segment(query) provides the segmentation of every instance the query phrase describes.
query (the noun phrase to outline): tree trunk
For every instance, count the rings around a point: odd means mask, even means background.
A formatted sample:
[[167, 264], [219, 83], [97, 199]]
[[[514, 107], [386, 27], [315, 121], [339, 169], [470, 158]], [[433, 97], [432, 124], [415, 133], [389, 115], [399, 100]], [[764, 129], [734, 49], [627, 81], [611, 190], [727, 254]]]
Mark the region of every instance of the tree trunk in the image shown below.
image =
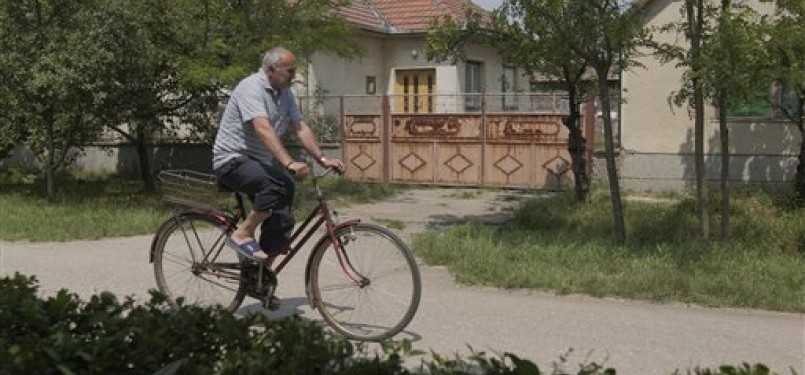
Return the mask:
[[729, 130], [727, 125], [726, 100], [725, 95], [723, 92], [719, 98], [719, 126], [721, 146], [721, 179], [720, 183], [721, 193], [721, 239], [724, 244], [728, 244], [730, 240], [729, 230], [730, 224], [730, 199], [729, 178], [730, 170], [729, 166], [730, 162], [730, 151]]
[[581, 119], [578, 100], [578, 96], [574, 89], [569, 92], [569, 100], [570, 112], [568, 117], [563, 120], [564, 124], [569, 131], [568, 150], [570, 154], [575, 184], [575, 192], [576, 200], [580, 202], [586, 201], [590, 187], [590, 180], [587, 174], [587, 169], [585, 156], [586, 150], [586, 141], [584, 137], [581, 124], [579, 123]]
[[702, 241], [709, 242], [709, 224], [708, 203], [704, 154], [704, 95], [701, 80], [697, 76], [700, 70], [701, 50], [701, 40], [703, 32], [704, 5], [702, 0], [687, 0], [686, 4], [689, 32], [688, 36], [691, 44], [691, 57], [694, 74], [692, 81], [694, 90], [693, 97], [693, 107], [695, 115], [694, 134], [694, 152], [697, 199], [697, 208], [700, 227], [699, 228]]
[[46, 142], [47, 148], [46, 152], [45, 169], [46, 188], [47, 200], [53, 204], [56, 200], [55, 169], [55, 134], [53, 117], [49, 110], [46, 110], [43, 116], [46, 128]]
[[805, 206], [805, 119], [801, 115], [797, 124], [800, 131], [801, 140], [795, 179], [795, 188], [800, 206]]
[[612, 122], [610, 115], [611, 109], [609, 91], [607, 79], [608, 75], [608, 70], [604, 69], [597, 69], [599, 89], [599, 99], [603, 116], [607, 172], [609, 183], [612, 208], [613, 222], [613, 234], [615, 242], [621, 246], [625, 244], [625, 228], [623, 210], [617, 168], [614, 151], [614, 140]]
[[135, 145], [139, 161], [141, 181], [143, 182], [144, 192], [148, 194], [154, 193], [155, 190], [154, 181], [151, 173], [150, 160], [148, 153], [148, 138], [143, 126], [138, 126], [136, 132]]

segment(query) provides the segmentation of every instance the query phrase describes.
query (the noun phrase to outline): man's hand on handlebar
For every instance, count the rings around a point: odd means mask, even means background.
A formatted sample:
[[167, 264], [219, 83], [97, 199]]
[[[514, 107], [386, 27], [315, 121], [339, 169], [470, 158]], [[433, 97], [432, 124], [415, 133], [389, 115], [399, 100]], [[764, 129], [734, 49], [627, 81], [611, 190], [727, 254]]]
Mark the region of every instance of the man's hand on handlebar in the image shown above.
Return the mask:
[[300, 180], [306, 177], [310, 172], [308, 164], [300, 161], [292, 161], [286, 165], [286, 169], [295, 179]]
[[[291, 161], [286, 166], [286, 170], [297, 180], [301, 180], [308, 176], [311, 172], [307, 163], [302, 161]], [[340, 174], [345, 173], [345, 165], [341, 160], [333, 158], [333, 159], [323, 157], [318, 160], [320, 165], [325, 168], [330, 168]]]
[[343, 174], [345, 171], [345, 165], [341, 160], [333, 158], [334, 159], [327, 158], [322, 156], [319, 160], [320, 165], [327, 168], [332, 168], [336, 170], [339, 174]]

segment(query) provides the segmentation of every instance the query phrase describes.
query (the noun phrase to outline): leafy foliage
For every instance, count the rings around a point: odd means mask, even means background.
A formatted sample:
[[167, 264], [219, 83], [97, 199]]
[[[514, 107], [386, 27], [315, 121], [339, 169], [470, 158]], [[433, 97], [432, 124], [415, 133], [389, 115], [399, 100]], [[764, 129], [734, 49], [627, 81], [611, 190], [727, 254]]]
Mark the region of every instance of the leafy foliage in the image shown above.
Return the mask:
[[[448, 375], [538, 375], [543, 373], [534, 363], [510, 353], [491, 358], [482, 352], [474, 352], [468, 359], [445, 357], [434, 353], [432, 360], [423, 360], [419, 370], [406, 368], [402, 360], [419, 353], [407, 342], [383, 342], [377, 351], [335, 336], [312, 323], [294, 319], [271, 321], [261, 314], [239, 318], [220, 308], [205, 308], [183, 305], [172, 309], [161, 295], [153, 294], [150, 302], [139, 306], [129, 297], [121, 301], [111, 293], [103, 292], [83, 301], [76, 295], [63, 290], [50, 297], [39, 297], [36, 278], [17, 275], [0, 279], [0, 373], [67, 374], [125, 373], [146, 374], [331, 374], [360, 375], [426, 373]], [[696, 375], [771, 375], [766, 366], [745, 364], [741, 367], [725, 366], [716, 371], [697, 369]], [[564, 357], [550, 375], [614, 375], [617, 371], [594, 363], [580, 364], [577, 371], [566, 371]]]
[[[570, 133], [568, 149], [571, 154], [577, 200], [584, 201], [591, 187], [585, 156], [585, 142], [580, 121], [579, 105], [597, 84], [603, 113], [610, 113], [608, 83], [611, 70], [628, 68], [637, 64], [632, 57], [645, 33], [639, 23], [639, 12], [621, 1], [532, 0], [507, 0], [496, 10], [492, 19], [486, 19], [472, 12], [467, 13], [464, 20], [442, 19], [433, 22], [429, 31], [426, 52], [429, 59], [444, 60], [451, 58], [455, 61], [464, 58], [464, 50], [467, 43], [485, 44], [495, 47], [504, 61], [521, 67], [530, 77], [546, 77], [547, 87], [567, 91], [569, 98], [570, 114], [564, 122]], [[605, 118], [609, 131], [609, 154], [613, 153], [611, 131], [611, 119]], [[595, 83], [589, 82], [589, 70], [594, 70], [598, 78]], [[607, 168], [612, 171], [609, 180], [617, 181], [614, 163]], [[619, 229], [622, 219], [615, 218], [615, 227]]]
[[99, 138], [104, 126], [136, 147], [140, 162], [141, 177], [148, 192], [154, 189], [147, 147], [160, 137], [175, 140], [211, 143], [214, 137], [215, 123], [226, 90], [259, 66], [263, 53], [271, 47], [285, 45], [298, 54], [303, 62], [318, 50], [346, 57], [355, 56], [363, 52], [355, 41], [357, 30], [340, 17], [334, 9], [347, 3], [343, 0], [277, 1], [269, 0], [228, 1], [148, 0], [67, 0], [0, 0], [0, 76], [5, 84], [0, 89], [0, 155], [6, 154], [14, 144], [22, 140], [37, 153], [48, 170], [55, 170], [69, 163], [76, 149]]
[[[500, 45], [504, 57], [526, 67], [526, 71], [532, 76], [544, 76], [548, 78], [542, 85], [549, 89], [558, 89], [567, 92], [570, 112], [568, 117], [563, 120], [569, 131], [568, 149], [572, 159], [576, 196], [579, 201], [585, 201], [588, 197], [591, 182], [586, 159], [587, 152], [580, 112], [580, 103], [593, 94], [595, 85], [586, 73], [590, 64], [572, 50], [571, 44], [580, 42], [574, 39], [578, 35], [573, 33], [567, 34], [563, 28], [574, 22], [575, 15], [568, 13], [564, 3], [552, 1], [508, 1], [496, 12], [495, 25], [501, 32], [495, 45]], [[544, 15], [550, 13], [553, 17], [553, 22], [546, 22]]]
[[805, 40], [800, 36], [805, 35], [805, 1], [799, 0], [776, 0], [777, 10], [770, 32], [768, 47], [772, 63], [770, 64], [771, 76], [779, 83], [790, 100], [782, 101], [788, 105], [778, 106], [777, 110], [794, 123], [799, 129], [802, 141], [800, 145], [796, 174], [794, 183], [800, 206], [805, 206], [805, 64]]
[[92, 26], [97, 14], [93, 9], [94, 1], [60, 0], [0, 0], [0, 48], [3, 52], [0, 58], [0, 75], [4, 83], [0, 89], [0, 120], [4, 135], [0, 136], [0, 151], [6, 152], [11, 144], [22, 140], [36, 154], [52, 182], [47, 195], [52, 199], [56, 196], [51, 174], [69, 162], [77, 155], [73, 151], [98, 135], [101, 127], [97, 117], [92, 114], [92, 100], [87, 100], [100, 85], [103, 79], [97, 75], [99, 47], [95, 41], [98, 31]]

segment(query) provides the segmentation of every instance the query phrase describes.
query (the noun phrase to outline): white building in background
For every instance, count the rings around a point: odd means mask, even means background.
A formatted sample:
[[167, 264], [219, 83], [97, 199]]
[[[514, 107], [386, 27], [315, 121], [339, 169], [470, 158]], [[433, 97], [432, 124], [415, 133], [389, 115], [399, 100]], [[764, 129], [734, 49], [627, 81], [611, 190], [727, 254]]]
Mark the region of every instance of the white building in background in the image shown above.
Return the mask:
[[[349, 21], [360, 27], [363, 35], [360, 41], [367, 52], [361, 59], [347, 60], [324, 53], [317, 53], [312, 56], [304, 86], [297, 92], [301, 96], [311, 96], [318, 90], [332, 96], [349, 95], [395, 95], [436, 94], [435, 102], [429, 103], [409, 102], [407, 107], [402, 98], [391, 104], [392, 111], [407, 112], [458, 112], [475, 110], [473, 99], [449, 98], [460, 93], [485, 93], [528, 92], [530, 81], [517, 67], [505, 65], [493, 48], [469, 45], [466, 50], [466, 60], [454, 64], [450, 62], [438, 63], [428, 61], [424, 55], [428, 27], [433, 19], [448, 16], [458, 20], [464, 19], [467, 10], [472, 9], [482, 14], [490, 13], [468, 0], [353, 0], [351, 4], [341, 10], [341, 14]], [[499, 107], [504, 110], [505, 104], [501, 96]]]
[[[625, 99], [621, 114], [621, 163], [620, 176], [624, 187], [633, 189], [674, 190], [695, 186], [694, 151], [694, 122], [687, 108], [671, 107], [667, 99], [681, 87], [683, 71], [672, 64], [661, 64], [656, 57], [648, 54], [639, 60], [645, 67], [626, 72], [622, 76], [622, 91]], [[733, 114], [729, 117], [730, 145], [730, 178], [734, 185], [747, 184], [782, 185], [790, 184], [794, 177], [801, 138], [796, 126], [770, 111], [748, 115]], [[708, 106], [705, 118], [705, 145], [707, 178], [712, 181], [719, 181], [721, 154], [716, 110]], [[644, 22], [646, 26], [657, 27], [682, 21], [680, 8], [685, 2], [670, 0], [642, 0], [637, 4], [645, 6]], [[668, 43], [687, 43], [683, 34], [655, 33], [657, 41]], [[773, 4], [758, 2], [754, 6], [760, 11], [768, 14], [773, 11]]]

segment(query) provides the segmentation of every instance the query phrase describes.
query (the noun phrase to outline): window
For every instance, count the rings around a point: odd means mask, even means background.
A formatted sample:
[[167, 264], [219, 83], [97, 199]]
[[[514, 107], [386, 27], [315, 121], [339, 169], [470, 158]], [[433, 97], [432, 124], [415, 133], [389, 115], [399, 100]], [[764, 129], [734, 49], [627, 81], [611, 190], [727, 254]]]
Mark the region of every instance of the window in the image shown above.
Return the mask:
[[481, 109], [481, 98], [480, 94], [482, 89], [481, 79], [482, 63], [475, 61], [467, 61], [465, 68], [465, 94], [465, 110], [470, 111], [477, 111]]
[[435, 69], [411, 69], [407, 70], [397, 70], [395, 84], [395, 111], [399, 113], [429, 113], [434, 111], [434, 100], [433, 95], [436, 91]]
[[790, 115], [796, 117], [802, 109], [803, 104], [799, 98], [795, 90], [780, 84], [774, 83], [768, 93], [761, 93], [753, 100], [741, 105], [727, 109], [727, 116], [736, 119], [761, 119], [788, 120]]
[[516, 92], [517, 88], [517, 79], [516, 68], [511, 66], [503, 66], [503, 74], [501, 79], [502, 105], [503, 110], [517, 110], [517, 97], [514, 95], [508, 95], [506, 94]]
[[376, 93], [376, 77], [374, 76], [366, 76], [366, 94], [369, 95], [375, 95]]

